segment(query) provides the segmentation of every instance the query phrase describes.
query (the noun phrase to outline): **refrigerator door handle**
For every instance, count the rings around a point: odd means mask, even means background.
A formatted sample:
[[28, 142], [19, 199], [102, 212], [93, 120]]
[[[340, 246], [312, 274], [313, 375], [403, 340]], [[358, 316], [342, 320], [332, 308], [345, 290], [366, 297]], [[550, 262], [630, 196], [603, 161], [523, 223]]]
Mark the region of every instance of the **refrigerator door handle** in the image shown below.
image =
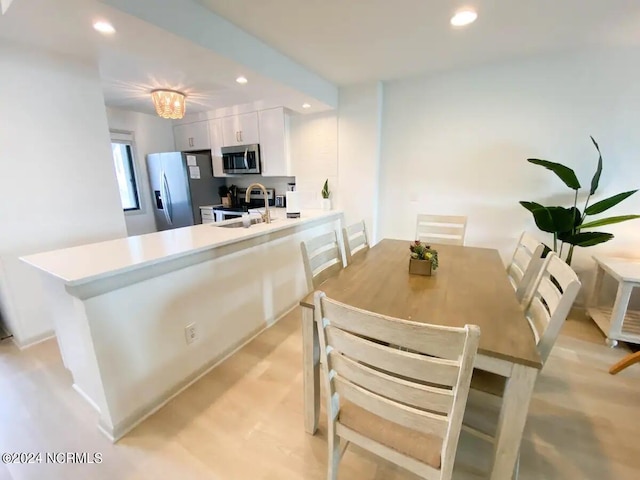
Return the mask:
[[172, 216], [170, 210], [172, 208], [171, 203], [171, 199], [168, 187], [168, 184], [164, 170], [161, 170], [161, 178], [160, 180], [162, 192], [165, 219], [166, 219], [169, 225], [173, 224], [172, 220]]

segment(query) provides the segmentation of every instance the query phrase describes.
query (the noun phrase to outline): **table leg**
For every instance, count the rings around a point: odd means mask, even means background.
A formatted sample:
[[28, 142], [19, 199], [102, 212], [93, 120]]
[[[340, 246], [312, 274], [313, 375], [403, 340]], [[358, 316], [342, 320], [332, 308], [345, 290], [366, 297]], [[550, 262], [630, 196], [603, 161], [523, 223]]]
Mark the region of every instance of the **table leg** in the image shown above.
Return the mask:
[[313, 435], [317, 429], [320, 410], [319, 360], [320, 352], [318, 333], [314, 321], [313, 309], [302, 307], [303, 367], [304, 422], [306, 432]]
[[529, 405], [539, 370], [533, 368], [516, 364], [513, 368], [505, 389], [497, 429], [494, 447], [494, 456], [490, 480], [504, 480], [512, 477], [518, 458], [522, 436], [528, 413]]
[[589, 298], [587, 301], [587, 307], [596, 307], [598, 304], [598, 300], [602, 284], [603, 277], [605, 272], [603, 268], [598, 264], [596, 264], [596, 270], [595, 277], [593, 285]]
[[617, 292], [616, 298], [611, 315], [609, 332], [607, 336], [613, 339], [619, 338], [619, 337], [622, 332], [622, 327], [628, 306], [631, 293], [633, 286], [632, 284], [620, 281]]

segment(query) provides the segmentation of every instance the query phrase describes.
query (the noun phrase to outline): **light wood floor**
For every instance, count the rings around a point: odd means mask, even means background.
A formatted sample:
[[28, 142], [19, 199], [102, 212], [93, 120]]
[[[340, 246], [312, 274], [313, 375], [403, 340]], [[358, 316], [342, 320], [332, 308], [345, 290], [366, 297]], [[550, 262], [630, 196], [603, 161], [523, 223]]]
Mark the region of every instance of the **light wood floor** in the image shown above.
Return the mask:
[[[0, 480], [51, 479], [199, 479], [250, 480], [325, 479], [325, 421], [321, 419], [320, 432], [312, 438], [303, 429], [301, 385], [301, 338], [298, 309], [282, 320], [134, 430], [114, 446], [96, 430], [97, 415], [71, 388], [70, 374], [63, 368], [55, 341], [48, 341], [21, 353], [8, 341], [0, 343], [0, 452], [101, 452], [104, 461], [99, 465], [0, 465]], [[523, 443], [520, 479], [525, 480], [609, 480], [634, 480], [640, 477], [640, 364], [612, 377], [607, 372], [610, 365], [625, 355], [625, 349], [607, 349], [598, 330], [578, 316], [568, 322], [537, 384]], [[415, 480], [414, 476], [355, 447], [349, 448], [341, 464], [340, 478], [362, 480]], [[463, 480], [480, 478], [467, 472], [479, 467], [486, 458], [486, 447], [465, 436], [459, 452], [461, 471], [457, 478]]]

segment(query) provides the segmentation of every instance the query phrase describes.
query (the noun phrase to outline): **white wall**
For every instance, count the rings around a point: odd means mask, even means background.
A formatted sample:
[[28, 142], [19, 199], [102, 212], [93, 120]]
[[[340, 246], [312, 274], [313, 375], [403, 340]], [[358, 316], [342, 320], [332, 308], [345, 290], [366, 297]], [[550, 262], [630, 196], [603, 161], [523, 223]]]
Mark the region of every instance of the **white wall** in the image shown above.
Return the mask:
[[339, 203], [338, 186], [338, 121], [336, 111], [305, 115], [295, 115], [290, 118], [290, 152], [296, 180], [296, 189], [301, 193], [301, 208], [321, 208], [321, 192], [324, 182], [328, 179], [333, 207]]
[[103, 96], [96, 66], [83, 64], [69, 58], [16, 46], [0, 40], [0, 104], [3, 113], [0, 117], [0, 163], [2, 170], [0, 177], [0, 283], [2, 307], [8, 325], [18, 344], [23, 345], [50, 335], [53, 327], [50, 319], [40, 302], [39, 282], [35, 271], [20, 262], [18, 256], [124, 236], [126, 232], [109, 143], [109, 135]]
[[338, 152], [339, 164], [338, 175], [340, 195], [338, 207], [344, 211], [346, 224], [349, 225], [361, 220], [365, 221], [369, 239], [372, 244], [377, 241], [376, 235], [378, 216], [378, 188], [380, 168], [380, 145], [383, 93], [383, 88], [381, 82], [344, 88], [339, 91], [338, 130]]
[[141, 113], [111, 108], [107, 108], [107, 118], [110, 129], [132, 132], [134, 136], [135, 147], [136, 173], [139, 189], [141, 208], [140, 212], [126, 212], [125, 217], [128, 236], [138, 235], [157, 231], [154, 220], [146, 161], [147, 154], [154, 153], [175, 151], [175, 145], [172, 122], [159, 117]]
[[[638, 113], [640, 109], [640, 65], [637, 60], [640, 50], [617, 49], [550, 56], [447, 73], [431, 77], [385, 83], [380, 194], [380, 237], [413, 238], [417, 212], [469, 215], [467, 245], [498, 247], [505, 259], [510, 255], [520, 232], [525, 228], [538, 232], [528, 212], [518, 205], [518, 200], [532, 200], [544, 204], [560, 203], [567, 206], [573, 201], [570, 191], [553, 173], [527, 163], [526, 158], [537, 157], [565, 163], [574, 168], [583, 185], [589, 185], [598, 158], [588, 136], [593, 135], [600, 144], [604, 158], [604, 170], [595, 201], [623, 191], [640, 188], [640, 136], [638, 132]], [[588, 249], [579, 249], [573, 263], [578, 271], [592, 268], [590, 254], [601, 253], [640, 257], [640, 220], [602, 228], [618, 237], [609, 243]], [[640, 213], [640, 193], [609, 212], [613, 214]]]

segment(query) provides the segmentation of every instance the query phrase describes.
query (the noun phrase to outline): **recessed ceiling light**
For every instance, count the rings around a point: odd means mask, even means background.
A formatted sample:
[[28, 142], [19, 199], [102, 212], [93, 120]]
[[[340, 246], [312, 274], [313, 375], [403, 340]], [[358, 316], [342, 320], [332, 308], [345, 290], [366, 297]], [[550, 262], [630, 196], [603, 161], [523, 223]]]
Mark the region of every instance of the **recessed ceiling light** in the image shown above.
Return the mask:
[[106, 21], [97, 21], [93, 23], [93, 28], [97, 31], [101, 33], [108, 34], [112, 34], [116, 31], [112, 24]]
[[452, 26], [464, 26], [468, 25], [472, 23], [476, 20], [478, 15], [475, 11], [471, 10], [462, 10], [458, 12], [452, 17], [450, 22]]
[[307, 109], [311, 107], [312, 106], [308, 103], [303, 103], [302, 106], [302, 108]]
[[248, 82], [247, 78], [243, 76], [240, 76], [236, 78], [236, 82], [240, 84], [247, 84]]

